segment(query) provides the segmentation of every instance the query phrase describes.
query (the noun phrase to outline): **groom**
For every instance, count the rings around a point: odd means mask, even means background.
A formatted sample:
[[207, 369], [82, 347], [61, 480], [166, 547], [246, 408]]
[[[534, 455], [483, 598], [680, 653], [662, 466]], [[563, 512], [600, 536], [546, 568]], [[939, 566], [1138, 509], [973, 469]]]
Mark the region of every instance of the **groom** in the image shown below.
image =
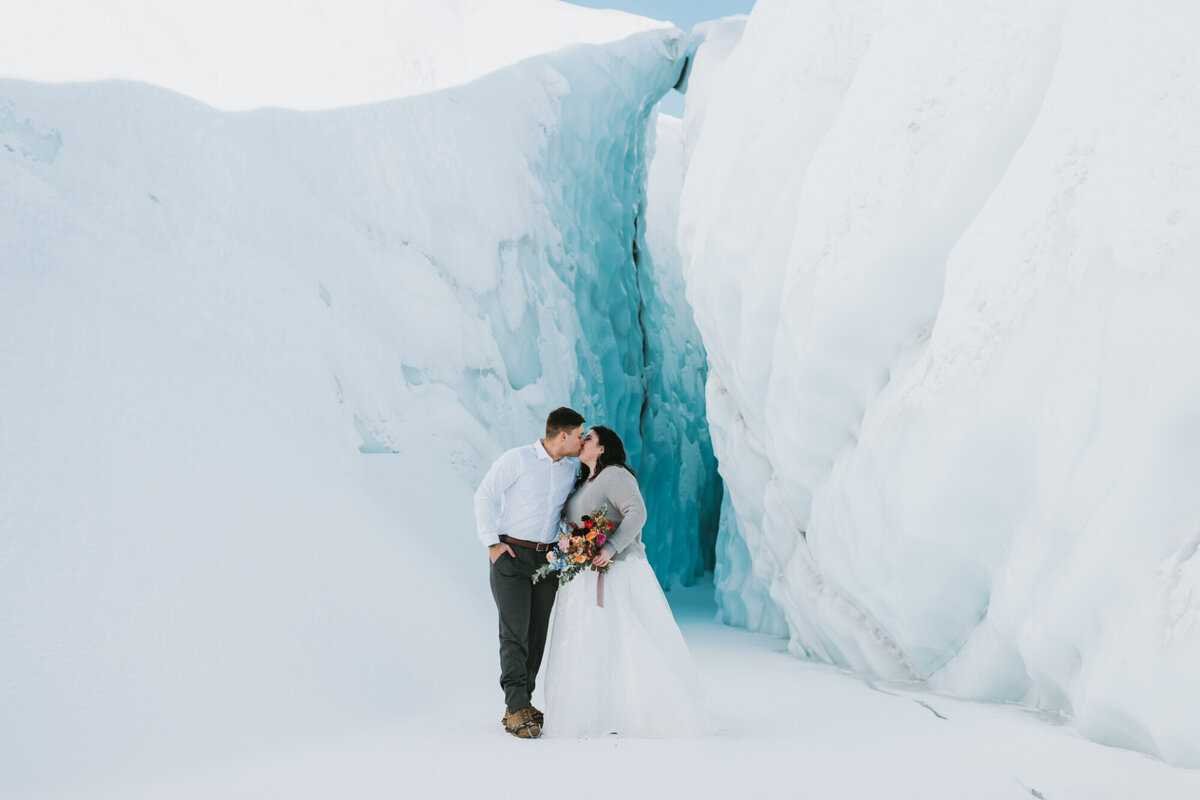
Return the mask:
[[545, 554], [555, 542], [561, 511], [576, 479], [576, 465], [566, 457], [578, 455], [582, 447], [584, 418], [572, 409], [563, 407], [550, 412], [546, 422], [545, 439], [507, 451], [493, 464], [475, 494], [474, 501], [478, 535], [488, 549], [491, 562], [490, 583], [499, 616], [501, 682], [507, 707], [502, 721], [506, 731], [520, 738], [538, 738], [543, 724], [543, 714], [531, 705], [531, 697], [545, 646], [548, 623], [557, 588], [557, 580], [550, 578], [533, 583], [531, 577], [535, 570], [546, 563]]

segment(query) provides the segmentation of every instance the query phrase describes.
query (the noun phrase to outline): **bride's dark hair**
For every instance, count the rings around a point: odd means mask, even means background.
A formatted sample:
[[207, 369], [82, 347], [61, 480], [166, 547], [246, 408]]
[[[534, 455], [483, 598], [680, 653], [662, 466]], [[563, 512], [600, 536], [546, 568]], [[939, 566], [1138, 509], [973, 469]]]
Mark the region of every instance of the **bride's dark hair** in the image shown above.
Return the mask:
[[[597, 458], [595, 474], [597, 476], [606, 468], [612, 466], [618, 466], [625, 469], [636, 477], [636, 472], [626, 464], [626, 452], [620, 437], [612, 430], [603, 426], [594, 426], [590, 431], [596, 435], [598, 445], [604, 449]], [[592, 476], [588, 465], [580, 464], [580, 473], [576, 482], [576, 489]]]

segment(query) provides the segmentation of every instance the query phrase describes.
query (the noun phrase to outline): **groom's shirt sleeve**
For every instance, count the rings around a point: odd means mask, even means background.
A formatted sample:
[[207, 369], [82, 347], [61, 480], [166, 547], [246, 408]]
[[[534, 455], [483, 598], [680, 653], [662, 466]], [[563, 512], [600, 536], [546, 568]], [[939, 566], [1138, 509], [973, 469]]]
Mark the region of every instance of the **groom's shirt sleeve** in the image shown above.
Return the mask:
[[503, 454], [492, 466], [482, 481], [474, 496], [474, 505], [478, 536], [486, 547], [499, 543], [499, 535], [506, 532], [499, 529], [504, 495], [520, 476], [521, 464], [519, 449], [512, 449]]

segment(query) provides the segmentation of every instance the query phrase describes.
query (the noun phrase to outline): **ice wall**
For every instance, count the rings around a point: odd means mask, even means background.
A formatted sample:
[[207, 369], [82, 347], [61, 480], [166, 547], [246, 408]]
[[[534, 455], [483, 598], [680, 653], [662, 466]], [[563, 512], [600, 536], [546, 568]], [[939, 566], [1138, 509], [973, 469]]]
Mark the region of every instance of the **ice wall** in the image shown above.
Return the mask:
[[640, 327], [646, 332], [644, 358], [645, 403], [640, 417], [644, 448], [638, 467], [639, 481], [647, 501], [648, 515], [644, 540], [651, 563], [664, 586], [677, 580], [687, 585], [713, 569], [722, 494], [704, 406], [704, 389], [707, 370], [705, 352], [685, 294], [680, 253], [676, 244], [679, 199], [684, 175], [680, 120], [666, 115], [657, 117], [655, 151], [649, 167], [637, 272], [640, 295]]
[[1200, 567], [1196, 558], [1200, 464], [1192, 410], [1200, 398], [1197, 314], [1200, 235], [1197, 56], [1190, 40], [1199, 12], [1172, 4], [1108, 3], [1102, 15], [1087, 3], [799, 3], [759, 0], [738, 43], [702, 87], [706, 101], [682, 197], [680, 239], [688, 291], [709, 356], [708, 407], [715, 447], [732, 506], [718, 546], [728, 564], [718, 592], [727, 617], [754, 625], [765, 594], [785, 618], [795, 652], [868, 672], [921, 678], [940, 688], [993, 700], [1023, 700], [1072, 714], [1087, 736], [1200, 767], [1200, 694], [1191, 678], [1200, 664]]
[[[537, 438], [547, 409], [567, 402], [625, 432], [636, 454], [645, 396], [634, 247], [655, 103], [677, 80], [684, 35], [669, 28], [535, 58], [453, 90], [339, 111], [223, 113], [168, 91], [134, 83], [59, 85], [0, 80], [0, 364], [0, 588], [1, 786], [6, 797], [136, 779], [330, 737], [434, 707], [429, 681], [478, 680], [463, 670], [494, 657], [494, 625], [469, 511], [470, 488], [501, 449]], [[397, 454], [367, 470], [360, 452]], [[371, 478], [383, 462], [390, 464], [382, 489]]]
[[[782, 635], [787, 631], [783, 614], [770, 597], [771, 569], [766, 561], [752, 559], [746, 541], [758, 533], [757, 526], [743, 533], [739, 528], [739, 519], [750, 519], [750, 515], [739, 516], [733, 512], [733, 496], [741, 493], [739, 506], [744, 509], [756, 501], [743, 493], [744, 487], [756, 485], [765, 463], [753, 456], [755, 448], [732, 448], [727, 445], [728, 436], [735, 431], [736, 412], [729, 406], [727, 393], [713, 388], [721, 386], [720, 372], [709, 371], [706, 381], [706, 416], [716, 452], [722, 453], [721, 474], [732, 479], [724, 483], [714, 569], [714, 577], [721, 618], [725, 623]], [[695, 181], [703, 177], [701, 171], [693, 175], [689, 169], [701, 130], [706, 130], [705, 120], [709, 96], [721, 81], [725, 62], [742, 36], [747, 17], [738, 15], [696, 25], [689, 37], [687, 69], [680, 88], [687, 93], [682, 134], [682, 156], [686, 180]], [[694, 229], [691, 215], [680, 216], [677, 238], [686, 270], [690, 268]], [[695, 302], [695, 277], [687, 276], [689, 302]], [[729, 266], [734, 271], [745, 263], [739, 259]], [[709, 309], [703, 306], [695, 308], [695, 314], [709, 313]], [[754, 92], [758, 86], [747, 86], [746, 91]], [[759, 183], [757, 189], [762, 191], [767, 184]]]

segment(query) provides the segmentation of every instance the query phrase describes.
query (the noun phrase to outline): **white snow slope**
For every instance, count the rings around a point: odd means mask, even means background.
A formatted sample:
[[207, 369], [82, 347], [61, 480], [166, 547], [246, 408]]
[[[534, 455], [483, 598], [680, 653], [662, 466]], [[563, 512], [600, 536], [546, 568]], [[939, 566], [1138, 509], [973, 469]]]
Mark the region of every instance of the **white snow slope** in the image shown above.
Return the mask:
[[[605, 45], [577, 45], [500, 70], [460, 88], [342, 110], [222, 112], [161, 88], [126, 82], [62, 85], [0, 79], [0, 525], [0, 795], [11, 797], [106, 785], [285, 750], [435, 708], [455, 675], [494, 686], [494, 614], [469, 510], [470, 489], [500, 450], [538, 438], [547, 409], [573, 401], [595, 421], [629, 429], [635, 451], [645, 392], [633, 247], [657, 100], [679, 77], [684, 34], [663, 27]], [[488, 662], [464, 664], [459, 638], [487, 644]], [[447, 550], [447, 538], [475, 545]]]
[[680, 239], [689, 294], [709, 356], [709, 418], [733, 513], [722, 531], [719, 595], [726, 620], [772, 628], [783, 615], [796, 653], [888, 677], [917, 677], [940, 689], [991, 700], [1023, 700], [1073, 715], [1085, 735], [1200, 768], [1200, 364], [1200, 147], [1200, 56], [1195, 47], [1200, 8], [1177, 2], [803, 2], [759, 0], [737, 45], [706, 80], [690, 79], [689, 92], [704, 94], [703, 119], [685, 118], [685, 142], [695, 142], [682, 198]]

